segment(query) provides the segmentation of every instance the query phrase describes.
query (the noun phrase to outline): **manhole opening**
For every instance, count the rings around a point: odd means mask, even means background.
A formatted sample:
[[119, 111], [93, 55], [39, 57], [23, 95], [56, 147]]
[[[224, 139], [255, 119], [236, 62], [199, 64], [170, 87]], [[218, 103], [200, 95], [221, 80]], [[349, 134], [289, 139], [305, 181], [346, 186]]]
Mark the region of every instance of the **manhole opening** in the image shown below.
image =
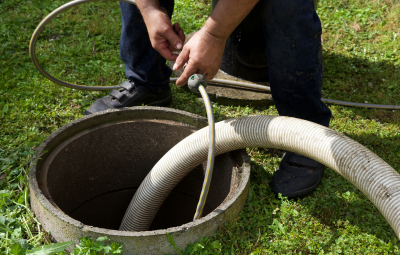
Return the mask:
[[[59, 145], [46, 159], [41, 170], [37, 172], [37, 178], [41, 189], [46, 197], [63, 212], [86, 225], [109, 229], [118, 229], [124, 214], [136, 190], [157, 161], [177, 143], [195, 131], [192, 127], [177, 122], [167, 121], [143, 120], [110, 123], [87, 130], [78, 134]], [[163, 229], [178, 226], [192, 221], [199, 198], [204, 177], [204, 170], [205, 162], [186, 176], [173, 190], [161, 207], [152, 224], [150, 230]], [[230, 152], [216, 157], [212, 182], [203, 214], [205, 216], [217, 208], [235, 190], [238, 179], [233, 170], [237, 163]]]

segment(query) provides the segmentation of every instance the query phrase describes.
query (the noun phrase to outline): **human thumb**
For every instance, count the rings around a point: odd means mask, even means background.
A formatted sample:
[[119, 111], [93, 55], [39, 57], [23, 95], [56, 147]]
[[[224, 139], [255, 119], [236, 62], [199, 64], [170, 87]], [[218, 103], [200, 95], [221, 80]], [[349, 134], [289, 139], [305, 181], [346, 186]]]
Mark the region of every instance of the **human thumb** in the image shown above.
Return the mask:
[[166, 38], [169, 42], [171, 46], [172, 45], [178, 50], [182, 49], [183, 45], [181, 39], [179, 37], [172, 28], [170, 30], [169, 28], [167, 35], [166, 34]]

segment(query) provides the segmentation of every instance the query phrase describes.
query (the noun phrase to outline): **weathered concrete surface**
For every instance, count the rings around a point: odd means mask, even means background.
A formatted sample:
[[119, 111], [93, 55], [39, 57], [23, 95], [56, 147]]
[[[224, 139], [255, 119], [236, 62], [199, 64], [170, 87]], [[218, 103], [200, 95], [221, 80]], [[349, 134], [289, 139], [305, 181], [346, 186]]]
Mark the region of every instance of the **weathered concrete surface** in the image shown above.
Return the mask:
[[[169, 253], [176, 254], [167, 239], [166, 232], [171, 234], [176, 244], [182, 249], [192, 242], [197, 241], [202, 237], [214, 234], [220, 225], [227, 221], [235, 219], [242, 208], [248, 191], [250, 167], [248, 157], [243, 150], [232, 153], [240, 166], [232, 169], [233, 174], [229, 194], [219, 206], [206, 216], [198, 220], [175, 227], [151, 231], [137, 232], [118, 231], [90, 226], [70, 217], [67, 213], [59, 209], [56, 200], [60, 202], [63, 208], [68, 208], [68, 204], [64, 205], [58, 197], [54, 202], [49, 191], [39, 189], [43, 186], [43, 175], [47, 175], [44, 170], [46, 160], [55, 149], [70, 138], [90, 129], [94, 130], [98, 127], [107, 123], [124, 122], [142, 119], [149, 120], [166, 120], [179, 123], [197, 128], [201, 128], [207, 125], [206, 119], [196, 115], [172, 109], [157, 107], [133, 107], [126, 109], [105, 111], [76, 120], [62, 127], [47, 138], [40, 146], [37, 151], [38, 155], [46, 151], [34, 165], [29, 175], [31, 191], [31, 203], [32, 209], [36, 216], [43, 225], [44, 229], [51, 232], [53, 240], [58, 242], [73, 240], [77, 244], [80, 236], [88, 236], [95, 238], [102, 236], [107, 236], [113, 241], [124, 243], [124, 254], [162, 254]], [[71, 189], [75, 186], [70, 183]], [[64, 153], [69, 152], [64, 149]], [[55, 167], [50, 171], [55, 171]], [[70, 251], [74, 248], [70, 247]]]

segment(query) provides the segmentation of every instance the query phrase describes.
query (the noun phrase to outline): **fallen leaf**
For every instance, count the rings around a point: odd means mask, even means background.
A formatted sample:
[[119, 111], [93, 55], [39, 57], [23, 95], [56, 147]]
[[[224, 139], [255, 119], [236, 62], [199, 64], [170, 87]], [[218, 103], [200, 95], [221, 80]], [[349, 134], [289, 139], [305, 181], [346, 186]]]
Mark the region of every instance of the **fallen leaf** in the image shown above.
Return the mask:
[[360, 25], [356, 22], [358, 21], [356, 19], [353, 24], [349, 25], [351, 26], [349, 27], [357, 32], [359, 32], [361, 29]]

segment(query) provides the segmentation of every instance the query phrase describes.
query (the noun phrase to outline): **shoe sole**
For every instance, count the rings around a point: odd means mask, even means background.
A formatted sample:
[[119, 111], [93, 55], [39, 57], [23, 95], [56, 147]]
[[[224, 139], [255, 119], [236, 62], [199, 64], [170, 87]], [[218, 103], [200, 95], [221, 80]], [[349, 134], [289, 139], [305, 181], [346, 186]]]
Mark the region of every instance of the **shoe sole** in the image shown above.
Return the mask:
[[282, 194], [282, 197], [286, 197], [289, 199], [297, 198], [301, 198], [309, 195], [313, 193], [316, 189], [320, 183], [322, 178], [317, 182], [317, 183], [310, 187], [309, 188], [294, 192], [290, 193], [288, 193], [276, 192], [275, 190], [271, 189], [276, 195], [277, 197], [278, 193]]
[[162, 106], [164, 107], [169, 106], [169, 105], [172, 101], [172, 96], [171, 94], [168, 98], [158, 101], [147, 104], [149, 106]]
[[[169, 106], [169, 105], [172, 101], [172, 96], [171, 94], [168, 98], [158, 101], [147, 104], [149, 106], [158, 106], [165, 107]], [[83, 114], [84, 116], [88, 115], [93, 114], [93, 113], [86, 110]], [[111, 109], [118, 109], [116, 108], [108, 108]], [[130, 105], [129, 107], [131, 107]]]

